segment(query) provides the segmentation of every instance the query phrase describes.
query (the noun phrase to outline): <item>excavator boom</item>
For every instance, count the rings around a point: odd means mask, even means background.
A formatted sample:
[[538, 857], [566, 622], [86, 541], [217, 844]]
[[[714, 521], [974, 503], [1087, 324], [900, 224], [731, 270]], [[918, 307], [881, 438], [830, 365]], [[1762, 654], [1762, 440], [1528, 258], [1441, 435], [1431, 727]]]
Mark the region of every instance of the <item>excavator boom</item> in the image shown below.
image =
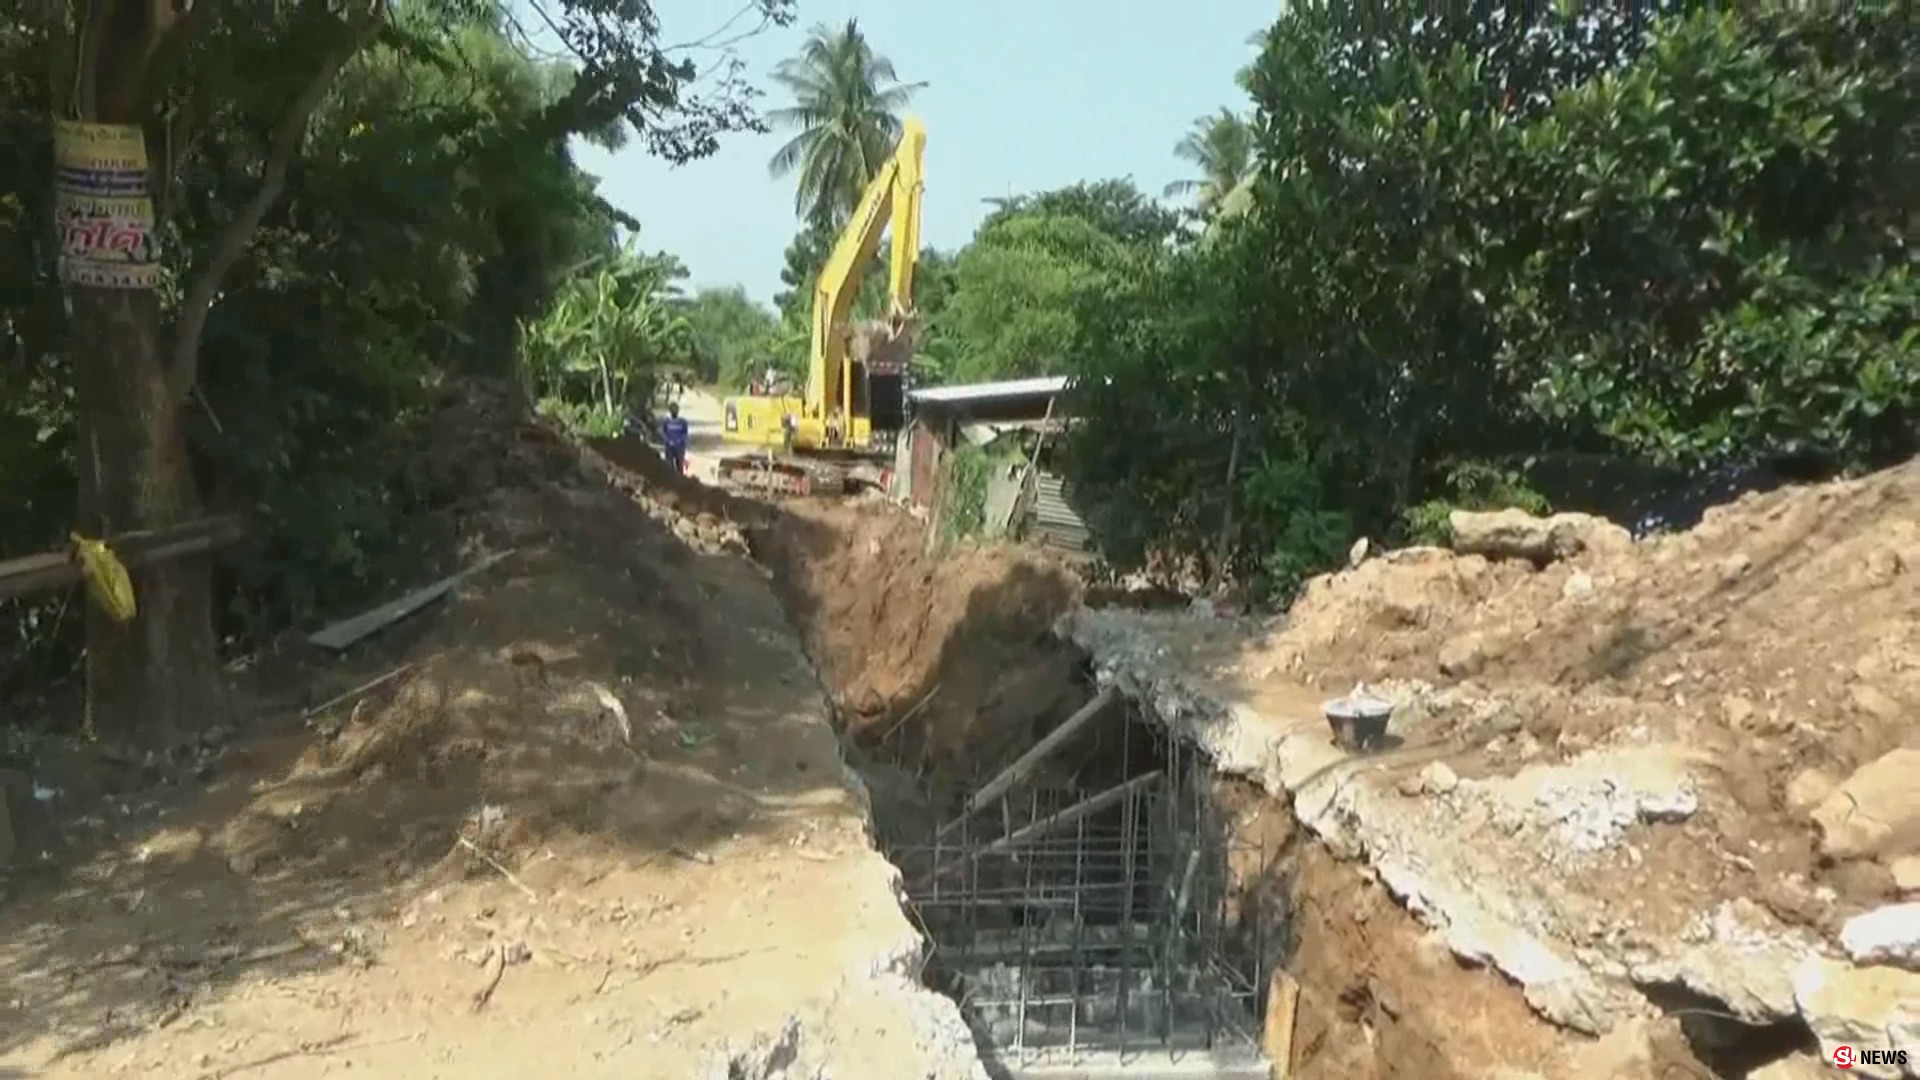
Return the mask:
[[[913, 287], [920, 247], [925, 128], [917, 118], [905, 118], [895, 150], [870, 181], [840, 234], [817, 280], [813, 294], [809, 367], [800, 397], [734, 397], [725, 402], [724, 440], [768, 448], [783, 447], [801, 453], [876, 457], [888, 452], [904, 418], [906, 368], [912, 347]], [[849, 321], [860, 283], [877, 252], [883, 232], [889, 233], [889, 309], [885, 324], [875, 332], [862, 328], [855, 348]], [[770, 479], [773, 473], [804, 471], [793, 465], [775, 466], [765, 458], [726, 459], [720, 466], [723, 476], [756, 486], [783, 486]], [[803, 491], [814, 484], [794, 481]]]
[[911, 291], [919, 250], [925, 128], [916, 117], [904, 120], [901, 137], [893, 154], [871, 180], [838, 239], [816, 283], [806, 404], [811, 413], [824, 416], [837, 406], [846, 417], [854, 413], [849, 376], [846, 327], [864, 273], [876, 253], [883, 227], [891, 226], [889, 273], [890, 314], [903, 314], [911, 309]]

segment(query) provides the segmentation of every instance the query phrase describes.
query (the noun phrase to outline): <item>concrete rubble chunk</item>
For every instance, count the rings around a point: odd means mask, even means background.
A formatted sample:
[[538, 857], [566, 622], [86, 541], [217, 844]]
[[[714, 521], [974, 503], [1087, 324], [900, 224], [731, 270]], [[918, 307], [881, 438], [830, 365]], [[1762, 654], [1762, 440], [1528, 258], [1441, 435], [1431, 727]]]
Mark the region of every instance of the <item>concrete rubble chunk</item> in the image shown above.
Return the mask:
[[1843, 925], [1840, 942], [1855, 962], [1865, 964], [1887, 964], [1920, 971], [1920, 902], [1883, 906], [1853, 917]]
[[825, 1072], [795, 1073], [793, 1067], [797, 1061], [801, 1039], [801, 1026], [798, 1017], [788, 1017], [779, 1030], [750, 1038], [745, 1046], [731, 1047], [721, 1050], [708, 1071], [711, 1080], [802, 1080], [803, 1076], [823, 1080]]
[[1810, 814], [1824, 802], [1838, 786], [1839, 780], [1824, 769], [1808, 768], [1797, 773], [1787, 784], [1784, 793], [1784, 801], [1787, 808], [1796, 815], [1804, 816]]
[[1920, 1076], [1920, 1055], [1913, 1051], [1920, 1046], [1920, 974], [1885, 966], [1862, 967], [1815, 957], [1805, 960], [1794, 973], [1795, 998], [1801, 1014], [1818, 1039], [1823, 1060], [1832, 1061], [1836, 1047], [1847, 1046], [1857, 1050], [1908, 1050], [1909, 1062], [1905, 1065], [1860, 1061], [1848, 1075], [1883, 1080]]
[[1893, 858], [1888, 864], [1896, 889], [1903, 895], [1920, 894], [1920, 855], [1907, 855]]
[[1821, 833], [1821, 852], [1835, 859], [1866, 858], [1920, 853], [1920, 784], [1914, 781], [1920, 774], [1920, 749], [1900, 747], [1860, 767], [1821, 802], [1812, 815]]
[[1444, 795], [1454, 791], [1459, 785], [1459, 777], [1445, 762], [1433, 762], [1423, 769], [1421, 775], [1423, 789], [1430, 794]]
[[1453, 551], [1462, 554], [1478, 554], [1490, 558], [1525, 559], [1541, 563], [1570, 558], [1587, 551], [1618, 551], [1631, 548], [1633, 540], [1626, 529], [1605, 519], [1586, 514], [1564, 513], [1542, 518], [1515, 508], [1489, 512], [1456, 510], [1449, 515]]
[[1468, 633], [1451, 639], [1442, 645], [1437, 658], [1440, 671], [1445, 675], [1456, 678], [1466, 678], [1478, 673], [1484, 668], [1487, 660], [1486, 650], [1482, 638], [1477, 634]]

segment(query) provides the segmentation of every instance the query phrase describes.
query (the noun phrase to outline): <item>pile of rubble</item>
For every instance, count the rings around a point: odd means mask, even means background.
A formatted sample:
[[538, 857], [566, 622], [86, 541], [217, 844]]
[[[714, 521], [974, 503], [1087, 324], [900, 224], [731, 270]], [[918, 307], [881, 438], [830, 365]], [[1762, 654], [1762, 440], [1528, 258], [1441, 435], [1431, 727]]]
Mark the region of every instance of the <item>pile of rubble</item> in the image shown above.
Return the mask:
[[[1298, 821], [1339, 856], [1360, 861], [1458, 956], [1505, 972], [1542, 1018], [1596, 1036], [1666, 1013], [1676, 993], [1765, 1031], [1804, 1025], [1829, 1061], [1836, 1048], [1908, 1050], [1907, 1065], [1860, 1059], [1855, 1076], [1920, 1076], [1920, 754], [1913, 719], [1920, 704], [1920, 466], [1908, 465], [1861, 480], [1755, 495], [1713, 512], [1692, 532], [1636, 542], [1614, 524], [1580, 515], [1455, 514], [1452, 546], [1373, 553], [1360, 544], [1348, 569], [1314, 581], [1286, 617], [1263, 621], [1107, 611], [1077, 611], [1058, 630], [1092, 655], [1099, 677], [1208, 750], [1221, 767], [1290, 800]], [[1360, 684], [1395, 704], [1387, 748], [1355, 755], [1332, 742], [1322, 700]], [[1812, 1048], [1772, 1063], [1776, 1071], [1813, 1066]]]

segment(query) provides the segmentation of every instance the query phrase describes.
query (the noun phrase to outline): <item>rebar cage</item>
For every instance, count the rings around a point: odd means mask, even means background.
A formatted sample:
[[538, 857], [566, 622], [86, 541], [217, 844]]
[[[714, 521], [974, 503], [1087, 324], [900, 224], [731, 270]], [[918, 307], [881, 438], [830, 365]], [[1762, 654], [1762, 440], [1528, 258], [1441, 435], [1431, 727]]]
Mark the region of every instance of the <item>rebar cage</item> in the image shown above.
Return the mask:
[[929, 968], [936, 985], [957, 997], [989, 1060], [1028, 1073], [1098, 1064], [1127, 1073], [1139, 1068], [1199, 1067], [1195, 1075], [1264, 1075], [1256, 1031], [1266, 983], [1263, 918], [1248, 919], [1231, 899], [1229, 865], [1265, 867], [1272, 854], [1236, 844], [1213, 800], [1210, 765], [1203, 755], [1134, 720], [1121, 738], [1118, 784], [1110, 764], [1092, 783], [1031, 783], [972, 820], [891, 853], [906, 877], [909, 901], [934, 947]]

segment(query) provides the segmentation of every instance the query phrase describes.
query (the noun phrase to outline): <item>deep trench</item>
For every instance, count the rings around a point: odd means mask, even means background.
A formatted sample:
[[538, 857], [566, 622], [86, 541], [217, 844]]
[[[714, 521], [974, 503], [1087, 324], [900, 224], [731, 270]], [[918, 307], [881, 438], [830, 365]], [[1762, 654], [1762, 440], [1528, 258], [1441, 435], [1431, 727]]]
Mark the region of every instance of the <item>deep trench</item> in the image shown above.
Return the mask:
[[[931, 947], [923, 981], [957, 1002], [990, 1074], [1002, 1080], [1147, 1077], [1262, 1078], [1273, 1075], [1261, 1049], [1275, 978], [1300, 945], [1293, 903], [1300, 833], [1289, 827], [1285, 851], [1255, 828], [1242, 834], [1219, 796], [1224, 782], [1206, 756], [1142, 717], [1136, 704], [1121, 697], [1002, 795], [966, 814], [962, 809], [1001, 769], [915, 780], [907, 764], [860, 742], [836, 716], [849, 762], [868, 779], [879, 849], [901, 871], [909, 915]], [[1693, 996], [1646, 987], [1650, 1003], [1675, 1022], [1695, 1065], [1665, 1075], [1742, 1079], [1764, 1065], [1812, 1047], [1811, 1033], [1798, 1021], [1761, 1026], [1743, 1024]], [[1375, 1012], [1348, 1000], [1372, 992], [1372, 979], [1340, 985], [1295, 984], [1299, 994], [1337, 1000], [1339, 1014]], [[1068, 717], [1064, 706], [1057, 716], [1038, 717], [1015, 754], [1029, 750]], [[1094, 698], [1089, 664], [1079, 656], [1077, 702]], [[1418, 1075], [1388, 1061], [1376, 1061], [1372, 1076]], [[1472, 1062], [1448, 1062], [1452, 1076], [1476, 1075]]]
[[[1051, 766], [970, 816], [962, 807], [991, 777], [946, 784], [914, 820], [948, 826], [891, 828], [886, 804], [874, 805], [882, 851], [902, 872], [911, 916], [932, 947], [926, 982], [958, 1003], [995, 1078], [1270, 1077], [1260, 1035], [1275, 972], [1294, 951], [1292, 851], [1260, 838], [1240, 835], [1218, 797], [1222, 784], [1210, 758], [1142, 718], [1138, 706], [1122, 697], [1080, 733], [1048, 755]], [[1730, 1016], [1722, 1004], [1679, 987], [1643, 987], [1651, 1004], [1673, 1022], [1697, 1068], [1686, 1075], [1742, 1080], [1768, 1063], [1818, 1050], [1811, 1032], [1797, 1019], [1756, 1026]], [[1339, 998], [1341, 1013], [1371, 1011], [1349, 997], [1371, 993], [1371, 979], [1305, 989]], [[1120, 790], [1119, 801], [1055, 829], [1035, 826]], [[1388, 1064], [1377, 1076], [1411, 1075]], [[1458, 1062], [1459, 1076], [1473, 1075], [1472, 1063]]]
[[[998, 1077], [1269, 1077], [1259, 1046], [1270, 964], [1279, 953], [1285, 918], [1241, 899], [1233, 865], [1263, 873], [1279, 852], [1248, 851], [1232, 834], [1214, 798], [1212, 762], [1140, 718], [1131, 702], [1115, 697], [1079, 732], [1044, 756], [1031, 773], [969, 814], [965, 809], [994, 773], [920, 786], [910, 814], [895, 800], [875, 798], [874, 811], [881, 850], [902, 872], [909, 914], [931, 946], [926, 983], [957, 1001], [989, 1071]], [[1047, 717], [1047, 731], [1067, 719]]]

